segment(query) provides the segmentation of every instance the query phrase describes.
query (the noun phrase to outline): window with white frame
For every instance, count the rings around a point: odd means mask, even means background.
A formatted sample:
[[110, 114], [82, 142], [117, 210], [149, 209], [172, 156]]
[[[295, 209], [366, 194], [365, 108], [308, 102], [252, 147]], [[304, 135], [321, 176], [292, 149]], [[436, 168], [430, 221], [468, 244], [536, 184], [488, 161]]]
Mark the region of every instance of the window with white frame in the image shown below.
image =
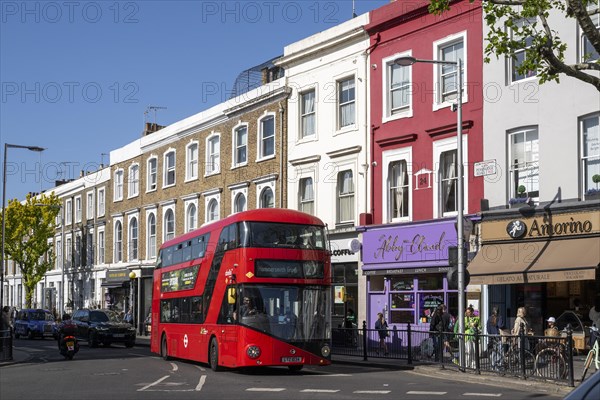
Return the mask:
[[535, 198], [539, 197], [539, 138], [537, 126], [536, 127], [522, 128], [509, 132], [509, 163], [510, 191], [509, 195], [511, 198], [522, 197], [528, 197]]
[[72, 224], [72, 217], [73, 213], [72, 206], [72, 201], [71, 199], [67, 199], [65, 205], [65, 224], [69, 225]]
[[73, 245], [72, 238], [71, 236], [67, 236], [66, 240], [65, 255], [65, 265], [67, 269], [71, 267], [73, 264]]
[[198, 177], [198, 142], [193, 142], [188, 145], [186, 151], [186, 180], [192, 180]]
[[165, 153], [164, 158], [164, 170], [163, 183], [164, 181], [163, 187], [167, 187], [175, 184], [176, 174], [175, 176], [176, 168], [175, 152], [176, 151], [172, 150]]
[[511, 39], [514, 41], [520, 41], [522, 45], [519, 49], [515, 50], [513, 54], [509, 59], [510, 69], [510, 76], [511, 82], [516, 82], [536, 75], [536, 71], [531, 70], [523, 71], [522, 66], [526, 59], [526, 52], [533, 44], [533, 36], [524, 34], [524, 31], [535, 25], [535, 19], [520, 19], [513, 22], [513, 26], [510, 30]]
[[139, 164], [134, 164], [129, 167], [128, 197], [133, 197], [139, 194]]
[[394, 62], [396, 57], [386, 62], [386, 73], [384, 99], [386, 105], [385, 110], [386, 117], [390, 118], [396, 115], [403, 114], [409, 112], [412, 105], [411, 83], [411, 78], [412, 66], [400, 66]]
[[82, 200], [81, 196], [77, 196], [76, 198], [75, 196], [75, 222], [77, 223], [82, 221]]
[[117, 263], [123, 260], [122, 256], [123, 234], [122, 229], [122, 225], [121, 221], [117, 220], [114, 225], [114, 258], [113, 262]]
[[301, 127], [300, 133], [300, 137], [303, 138], [309, 137], [315, 135], [316, 129], [316, 119], [315, 94], [315, 90], [313, 89], [300, 94], [300, 113], [301, 119], [300, 123]]
[[457, 165], [457, 151], [455, 150], [441, 152], [439, 160], [439, 191], [440, 211], [441, 215], [458, 211], [457, 196], [457, 186], [458, 182]]
[[98, 203], [98, 217], [101, 217], [105, 215], [105, 189], [103, 188], [99, 188], [97, 197]]
[[215, 221], [219, 219], [219, 205], [217, 200], [215, 199], [210, 199], [207, 206], [206, 221], [208, 222]]
[[236, 213], [241, 212], [246, 210], [246, 197], [243, 193], [239, 193], [235, 196], [234, 203], [234, 213]]
[[58, 266], [62, 267], [62, 263], [63, 261], [62, 256], [63, 252], [62, 241], [59, 237], [58, 239], [57, 237], [55, 246], [56, 250], [56, 252], [55, 265], [57, 270], [60, 267]]
[[197, 208], [195, 204], [194, 203], [190, 203], [187, 208], [186, 215], [186, 224], [187, 232], [189, 232], [197, 228]]
[[299, 210], [306, 213], [310, 214], [314, 214], [314, 198], [313, 181], [312, 177], [308, 177], [300, 179], [299, 184], [299, 191], [298, 196]]
[[598, 183], [594, 183], [593, 178], [596, 175], [600, 175], [600, 113], [594, 115], [585, 117], [580, 119], [581, 166], [583, 185], [584, 196], [593, 194], [594, 190], [598, 191], [600, 188]]
[[154, 213], [150, 213], [148, 216], [147, 231], [147, 258], [152, 259], [156, 257], [156, 249], [157, 245], [156, 236], [156, 217]]
[[248, 128], [244, 125], [234, 129], [234, 136], [233, 152], [234, 150], [233, 159], [233, 166], [243, 165], [247, 163], [247, 138]]
[[338, 104], [338, 129], [345, 128], [343, 127], [354, 125], [356, 116], [355, 107], [355, 78], [353, 77], [341, 80], [337, 82]]
[[175, 217], [174, 213], [172, 209], [168, 209], [165, 211], [164, 218], [164, 233], [163, 238], [164, 236], [164, 241], [172, 240], [175, 236]]
[[346, 170], [338, 173], [337, 182], [337, 222], [341, 224], [354, 222], [354, 212], [355, 194], [353, 176], [353, 172], [350, 170]]
[[94, 256], [95, 256], [94, 236], [94, 232], [93, 228], [91, 228], [87, 231], [86, 236], [85, 242], [86, 250], [86, 255], [85, 253], [86, 259], [86, 263], [85, 265], [89, 266], [93, 265], [95, 260]]
[[[438, 103], [448, 103], [456, 99], [458, 95], [458, 66], [453, 64], [439, 64], [437, 67], [437, 74], [439, 89]], [[460, 57], [462, 63], [462, 67], [463, 85], [464, 83], [465, 75], [464, 73], [466, 62], [464, 55], [464, 38], [461, 35], [453, 40], [438, 44], [437, 60], [452, 62], [457, 62]]]
[[404, 219], [409, 217], [410, 208], [409, 199], [409, 195], [410, 191], [409, 182], [408, 168], [406, 160], [396, 160], [389, 163], [388, 170], [387, 186], [388, 188], [388, 200], [389, 208], [388, 212], [389, 218], [388, 222]]
[[275, 206], [274, 201], [274, 197], [272, 189], [270, 187], [266, 187], [261, 191], [259, 203], [259, 208], [274, 208]]
[[[580, 48], [581, 53], [580, 58], [581, 62], [592, 62], [597, 61], [600, 57], [599, 53], [595, 49], [590, 41], [585, 34], [581, 30]], [[592, 2], [590, 1], [587, 6], [588, 14], [592, 11], [597, 11], [589, 16], [597, 30], [600, 30], [600, 12], [598, 12], [598, 1]]]
[[115, 171], [114, 176], [114, 201], [119, 201], [123, 199], [123, 185], [124, 173], [122, 169], [119, 169]]
[[138, 221], [136, 217], [132, 217], [129, 222], [129, 235], [128, 242], [129, 246], [128, 251], [128, 255], [129, 261], [133, 261], [138, 259]]
[[94, 218], [94, 210], [95, 206], [94, 201], [94, 192], [92, 191], [93, 192], [88, 192], [86, 195], [86, 219], [90, 220]]
[[275, 153], [275, 119], [273, 115], [271, 115], [261, 119], [259, 123], [259, 158], [265, 158], [273, 156]]
[[206, 158], [206, 175], [215, 174], [220, 171], [220, 138], [217, 134], [207, 139]]
[[158, 158], [154, 157], [147, 160], [147, 191], [152, 191], [156, 190], [157, 186], [157, 159]]
[[103, 264], [105, 261], [105, 234], [104, 230], [100, 230], [98, 233], [98, 264]]

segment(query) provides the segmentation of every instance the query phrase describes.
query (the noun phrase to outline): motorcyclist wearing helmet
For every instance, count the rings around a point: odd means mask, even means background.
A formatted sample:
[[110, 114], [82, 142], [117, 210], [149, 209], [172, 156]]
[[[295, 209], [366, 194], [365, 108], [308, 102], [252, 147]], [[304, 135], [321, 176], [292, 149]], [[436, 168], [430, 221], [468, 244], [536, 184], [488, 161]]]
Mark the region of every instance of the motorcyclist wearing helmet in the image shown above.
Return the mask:
[[75, 336], [77, 327], [73, 322], [69, 313], [64, 313], [62, 319], [62, 321], [59, 326], [58, 331], [58, 343], [59, 349], [61, 348], [62, 340], [65, 336]]

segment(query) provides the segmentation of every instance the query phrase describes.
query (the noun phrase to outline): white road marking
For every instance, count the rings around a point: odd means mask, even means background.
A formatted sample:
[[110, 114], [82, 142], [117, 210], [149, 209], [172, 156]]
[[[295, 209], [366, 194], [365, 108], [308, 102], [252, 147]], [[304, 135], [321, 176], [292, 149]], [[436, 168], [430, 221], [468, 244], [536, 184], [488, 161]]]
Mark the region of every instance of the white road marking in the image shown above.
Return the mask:
[[446, 392], [441, 392], [423, 391], [409, 391], [405, 393], [411, 395], [444, 395], [448, 393]]
[[468, 396], [487, 397], [500, 397], [503, 395], [500, 393], [474, 393], [466, 392], [468, 393], [463, 393], [463, 396]]
[[259, 392], [280, 392], [286, 390], [285, 388], [247, 388], [246, 391]]
[[300, 390], [300, 392], [307, 393], [335, 393], [341, 391], [339, 390], [321, 389], [302, 389], [304, 390]]
[[[310, 377], [315, 376], [332, 377], [344, 377], [353, 376], [350, 374], [345, 374], [339, 373], [341, 374], [329, 374], [317, 375], [313, 375]], [[310, 375], [302, 375], [307, 377]]]
[[142, 388], [141, 388], [136, 391], [143, 391], [153, 386], [158, 384], [169, 377], [168, 375], [159, 379], [154, 382], [147, 385]]
[[206, 375], [202, 375], [198, 384], [195, 389], [197, 391], [201, 391], [204, 384], [206, 380]]
[[196, 365], [195, 367], [199, 369], [201, 370], [199, 371], [205, 372], [206, 370], [202, 367]]
[[174, 363], [170, 362], [172, 363], [170, 363], [173, 369], [172, 368], [172, 372], [176, 372], [178, 370], [178, 366]]
[[353, 392], [353, 393], [358, 394], [388, 394], [392, 392], [389, 390], [358, 390]]

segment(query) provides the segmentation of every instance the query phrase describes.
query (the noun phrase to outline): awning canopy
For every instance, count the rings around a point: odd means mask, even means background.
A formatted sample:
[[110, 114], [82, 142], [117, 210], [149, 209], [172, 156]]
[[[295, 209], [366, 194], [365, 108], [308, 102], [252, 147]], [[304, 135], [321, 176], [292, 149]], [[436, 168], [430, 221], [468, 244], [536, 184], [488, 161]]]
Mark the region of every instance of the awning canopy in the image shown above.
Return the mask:
[[584, 280], [595, 279], [595, 271], [600, 263], [600, 237], [589, 237], [578, 239], [551, 240], [536, 242], [515, 241], [510, 243], [492, 244], [485, 244], [468, 266], [470, 277], [470, 284], [508, 284]]

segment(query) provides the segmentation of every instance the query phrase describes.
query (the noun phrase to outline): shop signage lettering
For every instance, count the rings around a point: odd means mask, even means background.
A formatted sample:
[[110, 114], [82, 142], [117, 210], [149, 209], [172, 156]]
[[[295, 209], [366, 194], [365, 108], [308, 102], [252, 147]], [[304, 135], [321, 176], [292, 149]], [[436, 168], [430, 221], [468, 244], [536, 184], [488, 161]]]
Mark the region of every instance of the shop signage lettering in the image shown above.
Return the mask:
[[553, 224], [549, 224], [545, 223], [539, 224], [537, 220], [533, 220], [528, 235], [530, 237], [536, 237], [549, 236], [564, 235], [590, 233], [592, 230], [592, 223], [590, 220], [580, 221], [576, 221], [572, 218], [570, 218], [571, 221]]
[[373, 258], [385, 260], [386, 255], [392, 255], [395, 261], [399, 261], [403, 256], [412, 255], [423, 252], [440, 251], [444, 250], [445, 246], [444, 240], [445, 232], [442, 232], [438, 240], [427, 243], [425, 235], [417, 234], [410, 240], [401, 240], [398, 235], [381, 235], [379, 239], [381, 245], [376, 250]]
[[332, 256], [337, 256], [350, 255], [354, 255], [355, 253], [348, 249], [337, 249], [332, 251]]

